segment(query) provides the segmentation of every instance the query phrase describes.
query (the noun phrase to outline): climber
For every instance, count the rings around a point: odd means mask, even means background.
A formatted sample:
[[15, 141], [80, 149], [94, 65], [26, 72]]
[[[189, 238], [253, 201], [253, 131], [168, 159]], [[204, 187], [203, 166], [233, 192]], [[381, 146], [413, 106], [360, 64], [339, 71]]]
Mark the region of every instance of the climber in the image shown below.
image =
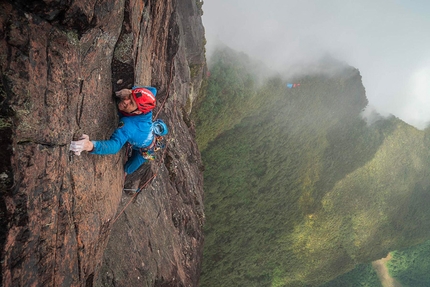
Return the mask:
[[104, 155], [117, 153], [128, 142], [132, 148], [132, 153], [130, 158], [126, 163], [124, 169], [126, 174], [131, 174], [136, 170], [145, 162], [151, 158], [151, 152], [157, 144], [157, 140], [161, 137], [167, 134], [168, 130], [164, 122], [160, 120], [152, 121], [152, 110], [155, 106], [155, 97], [157, 90], [153, 87], [139, 87], [131, 89], [124, 89], [115, 93], [119, 99], [118, 108], [122, 116], [117, 129], [113, 133], [109, 140], [104, 140], [100, 141], [94, 140], [90, 140], [88, 135], [83, 134], [79, 140], [75, 141], [71, 141], [70, 149], [74, 154], [79, 156], [83, 150], [95, 154]]

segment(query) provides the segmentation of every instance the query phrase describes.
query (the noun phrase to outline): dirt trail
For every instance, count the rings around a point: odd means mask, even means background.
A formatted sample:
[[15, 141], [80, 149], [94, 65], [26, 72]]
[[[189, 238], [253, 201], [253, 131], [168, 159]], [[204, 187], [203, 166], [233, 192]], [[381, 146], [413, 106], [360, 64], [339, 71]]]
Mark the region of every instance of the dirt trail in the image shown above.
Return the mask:
[[386, 264], [391, 258], [391, 254], [388, 254], [388, 256], [379, 260], [372, 262], [372, 265], [375, 270], [376, 271], [379, 278], [383, 287], [402, 287], [402, 285], [392, 277], [390, 275], [387, 268]]

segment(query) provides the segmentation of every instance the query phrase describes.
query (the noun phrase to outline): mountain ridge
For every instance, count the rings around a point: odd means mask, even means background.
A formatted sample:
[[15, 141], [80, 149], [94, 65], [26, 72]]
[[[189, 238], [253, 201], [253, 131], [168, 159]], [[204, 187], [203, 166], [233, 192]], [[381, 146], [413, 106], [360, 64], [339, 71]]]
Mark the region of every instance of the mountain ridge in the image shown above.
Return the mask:
[[[253, 110], [232, 128], [220, 133], [202, 152], [205, 168], [205, 182], [207, 223], [205, 229], [206, 239], [202, 278], [202, 286], [221, 286], [232, 282], [237, 286], [319, 286], [351, 270], [357, 265], [385, 257], [389, 251], [421, 242], [428, 237], [426, 220], [414, 221], [414, 211], [427, 220], [429, 216], [423, 203], [430, 185], [428, 180], [429, 154], [426, 148], [428, 140], [425, 132], [419, 131], [394, 117], [382, 118], [370, 126], [361, 116], [368, 103], [358, 70], [347, 66], [343, 73], [326, 75], [322, 74], [304, 76], [293, 81], [301, 84], [299, 88], [287, 89], [285, 78], [273, 77], [257, 89], [257, 94], [266, 96], [266, 103]], [[197, 134], [206, 132], [197, 125]], [[410, 233], [418, 228], [420, 232]], [[400, 216], [397, 208], [403, 211]]]

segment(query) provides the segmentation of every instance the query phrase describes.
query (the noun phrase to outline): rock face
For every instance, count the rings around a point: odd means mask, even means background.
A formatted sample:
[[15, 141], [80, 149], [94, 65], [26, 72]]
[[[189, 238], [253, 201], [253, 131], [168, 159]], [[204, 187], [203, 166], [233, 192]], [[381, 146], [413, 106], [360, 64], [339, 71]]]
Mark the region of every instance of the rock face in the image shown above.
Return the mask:
[[[188, 117], [205, 75], [204, 38], [199, 1], [186, 0], [144, 1], [96, 0], [56, 1], [0, 1], [0, 99], [1, 103], [0, 206], [1, 281], [3, 286], [198, 286], [202, 250], [203, 199], [201, 161], [194, 139], [194, 126]], [[86, 154], [72, 156], [68, 150], [70, 141], [85, 133], [92, 139], [108, 139], [117, 125], [117, 115], [113, 91], [135, 84], [155, 86], [158, 90], [155, 116], [164, 120], [169, 127], [165, 150], [157, 155], [156, 160], [146, 164], [124, 181], [127, 188], [145, 187], [135, 198], [123, 193], [124, 179], [122, 166], [126, 159], [124, 151], [116, 155], [101, 156]]]

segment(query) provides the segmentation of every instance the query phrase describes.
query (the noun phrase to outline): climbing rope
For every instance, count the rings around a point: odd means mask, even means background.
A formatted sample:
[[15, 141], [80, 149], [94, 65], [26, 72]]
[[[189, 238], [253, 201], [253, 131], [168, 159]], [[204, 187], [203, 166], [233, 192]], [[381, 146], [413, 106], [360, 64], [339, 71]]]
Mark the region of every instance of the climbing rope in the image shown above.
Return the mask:
[[[125, 211], [130, 204], [135, 200], [138, 195], [146, 186], [150, 184], [153, 179], [157, 176], [157, 173], [154, 173], [150, 178], [139, 187], [138, 188], [135, 192], [131, 198], [125, 206], [121, 211], [116, 217], [113, 221], [112, 224], [114, 224], [117, 220]], [[167, 148], [167, 142], [166, 145], [164, 149], [163, 154], [160, 161], [158, 162], [157, 171], [161, 166], [161, 165], [163, 162], [164, 156], [166, 152]]]
[[144, 188], [156, 177], [156, 173], [154, 173], [154, 175], [143, 184], [142, 187], [138, 188], [135, 193], [126, 205], [122, 210], [116, 217], [113, 221], [112, 224], [113, 225], [118, 219], [126, 209], [137, 196], [143, 188]]

